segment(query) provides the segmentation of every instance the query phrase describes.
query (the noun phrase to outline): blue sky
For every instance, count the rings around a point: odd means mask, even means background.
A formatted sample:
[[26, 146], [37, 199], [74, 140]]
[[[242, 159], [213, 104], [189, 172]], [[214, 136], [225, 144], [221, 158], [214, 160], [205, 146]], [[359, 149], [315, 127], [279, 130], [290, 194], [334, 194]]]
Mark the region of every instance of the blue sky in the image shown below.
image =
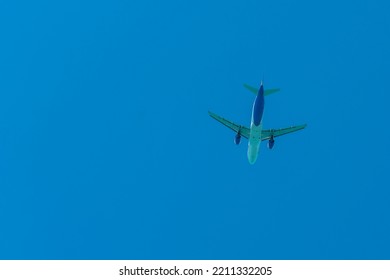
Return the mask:
[[[389, 110], [390, 22], [388, 1], [220, 1], [41, 1], [9, 1], [0, 3], [0, 259], [389, 259], [390, 245], [389, 163], [390, 153]], [[246, 140], [238, 147], [233, 144], [234, 133], [208, 117], [207, 111], [211, 110], [233, 121], [248, 125], [254, 96], [242, 87], [243, 82], [258, 86], [263, 75], [265, 87], [281, 87], [280, 93], [266, 97], [264, 128], [276, 128], [305, 123], [309, 126], [303, 131], [277, 139], [271, 152], [263, 142], [257, 163], [252, 167], [246, 160]]]

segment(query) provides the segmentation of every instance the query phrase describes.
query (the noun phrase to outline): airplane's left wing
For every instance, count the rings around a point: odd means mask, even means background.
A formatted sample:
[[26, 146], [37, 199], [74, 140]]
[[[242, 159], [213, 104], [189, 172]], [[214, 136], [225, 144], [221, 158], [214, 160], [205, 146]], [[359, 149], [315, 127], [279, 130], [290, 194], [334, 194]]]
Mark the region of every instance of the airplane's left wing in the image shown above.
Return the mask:
[[236, 124], [224, 118], [219, 116], [216, 114], [209, 111], [209, 115], [213, 118], [229, 128], [238, 133], [239, 131], [240, 135], [241, 135], [246, 138], [249, 138], [250, 131], [247, 127], [239, 125]]
[[278, 129], [274, 129], [262, 130], [262, 135], [261, 139], [262, 141], [267, 140], [271, 138], [271, 136], [276, 137], [280, 136], [297, 131], [303, 129], [307, 126], [305, 123], [304, 125], [294, 126], [293, 126], [286, 128]]

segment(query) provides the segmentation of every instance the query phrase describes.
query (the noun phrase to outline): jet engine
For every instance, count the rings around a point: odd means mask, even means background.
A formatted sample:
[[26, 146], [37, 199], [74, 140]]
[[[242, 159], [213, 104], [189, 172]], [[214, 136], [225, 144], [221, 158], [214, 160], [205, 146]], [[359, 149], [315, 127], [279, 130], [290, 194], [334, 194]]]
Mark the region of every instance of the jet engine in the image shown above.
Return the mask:
[[241, 138], [241, 134], [239, 133], [237, 133], [235, 137], [234, 142], [237, 146], [238, 144], [239, 146]]
[[273, 148], [275, 142], [273, 134], [269, 140], [268, 144], [268, 148], [271, 149]]

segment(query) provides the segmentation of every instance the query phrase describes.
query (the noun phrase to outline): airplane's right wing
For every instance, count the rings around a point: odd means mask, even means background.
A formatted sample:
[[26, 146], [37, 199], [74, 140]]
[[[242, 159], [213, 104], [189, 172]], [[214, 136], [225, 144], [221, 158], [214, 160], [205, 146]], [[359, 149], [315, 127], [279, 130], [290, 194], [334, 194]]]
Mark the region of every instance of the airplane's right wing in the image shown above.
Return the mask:
[[280, 136], [297, 131], [303, 129], [307, 126], [305, 123], [304, 125], [294, 126], [293, 126], [286, 128], [278, 129], [274, 129], [262, 130], [262, 135], [261, 139], [262, 141], [267, 140], [271, 138], [271, 136], [276, 137]]
[[228, 120], [221, 117], [216, 114], [209, 111], [209, 115], [213, 118], [229, 128], [238, 133], [239, 131], [240, 135], [241, 135], [246, 138], [249, 138], [250, 132], [250, 131], [247, 127], [239, 125], [236, 124]]

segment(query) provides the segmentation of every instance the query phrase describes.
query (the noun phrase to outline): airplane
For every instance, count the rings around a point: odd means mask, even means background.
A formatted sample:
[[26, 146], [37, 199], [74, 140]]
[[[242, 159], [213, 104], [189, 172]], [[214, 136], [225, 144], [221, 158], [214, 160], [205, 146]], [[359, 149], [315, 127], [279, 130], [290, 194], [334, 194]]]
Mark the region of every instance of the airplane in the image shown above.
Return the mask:
[[250, 164], [254, 164], [256, 161], [258, 156], [260, 144], [263, 141], [268, 140], [268, 148], [272, 149], [275, 142], [274, 138], [290, 133], [303, 129], [307, 126], [306, 124], [279, 129], [262, 129], [262, 121], [264, 109], [264, 96], [266, 96], [279, 91], [281, 89], [270, 89], [264, 90], [263, 82], [261, 82], [260, 89], [244, 84], [244, 87], [256, 95], [256, 97], [253, 104], [251, 122], [250, 128], [236, 124], [210, 111], [208, 113], [213, 118], [237, 133], [234, 139], [236, 145], [240, 144], [241, 136], [248, 139], [248, 145], [247, 156]]

